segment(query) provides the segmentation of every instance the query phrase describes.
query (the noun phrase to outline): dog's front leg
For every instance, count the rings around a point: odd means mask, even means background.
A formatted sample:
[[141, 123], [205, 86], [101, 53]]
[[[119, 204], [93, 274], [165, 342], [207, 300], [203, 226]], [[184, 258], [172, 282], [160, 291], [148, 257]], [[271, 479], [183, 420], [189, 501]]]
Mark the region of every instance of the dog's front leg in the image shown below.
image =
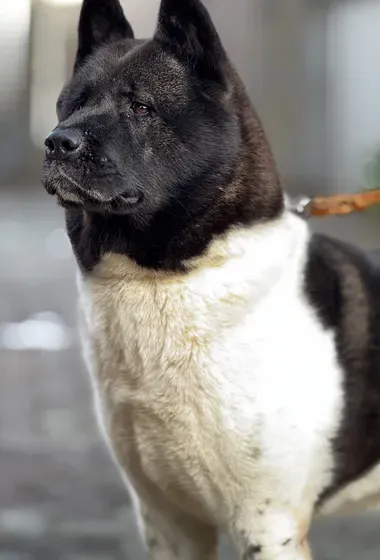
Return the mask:
[[166, 501], [155, 506], [140, 503], [140, 517], [141, 527], [148, 554], [149, 560], [217, 560], [217, 532], [215, 528], [204, 525], [195, 519], [168, 505]]
[[132, 437], [125, 427], [133, 424], [127, 408], [122, 407], [109, 409], [105, 415], [98, 405], [98, 415], [104, 434], [116, 461], [120, 468], [123, 478], [130, 493], [139, 522], [148, 553], [149, 560], [217, 560], [218, 533], [216, 528], [203, 523], [169, 501], [161, 490], [145, 473], [141, 465], [141, 458], [136, 452], [136, 435]]
[[301, 522], [295, 518], [293, 512], [271, 510], [270, 506], [266, 508], [254, 506], [245, 510], [239, 510], [232, 524], [231, 533], [240, 554], [241, 560], [312, 560], [310, 549], [308, 545], [307, 536], [309, 525], [303, 518]]

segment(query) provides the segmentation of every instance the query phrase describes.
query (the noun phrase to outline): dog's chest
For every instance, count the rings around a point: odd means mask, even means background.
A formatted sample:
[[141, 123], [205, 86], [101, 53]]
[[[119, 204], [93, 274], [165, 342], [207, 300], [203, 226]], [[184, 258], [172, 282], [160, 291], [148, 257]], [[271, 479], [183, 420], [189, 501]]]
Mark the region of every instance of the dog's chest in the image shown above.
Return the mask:
[[[193, 439], [191, 446], [200, 445], [205, 451], [220, 433], [221, 423], [226, 422], [237, 429], [246, 413], [247, 391], [251, 393], [253, 383], [252, 368], [261, 366], [253, 364], [252, 339], [256, 333], [247, 333], [249, 298], [249, 287], [213, 283], [213, 277], [186, 281], [134, 281], [99, 284], [93, 282], [84, 289], [83, 296], [85, 315], [85, 337], [91, 349], [91, 366], [101, 392], [107, 396], [107, 407], [128, 409], [133, 416], [134, 428], [146, 431], [141, 435], [153, 449], [155, 443], [173, 449]], [[262, 341], [257, 340], [256, 361], [260, 361], [260, 355], [265, 353]], [[246, 420], [252, 421], [253, 413], [251, 406]]]
[[[249, 485], [256, 486], [255, 492], [264, 500], [279, 469], [289, 473], [288, 500], [302, 490], [316, 495], [329, 480], [331, 466], [330, 443], [339, 422], [340, 374], [336, 361], [333, 337], [321, 329], [312, 312], [299, 294], [296, 277], [291, 273], [272, 285], [271, 276], [278, 273], [274, 270], [252, 277], [235, 265], [230, 269], [209, 268], [208, 272], [181, 278], [94, 277], [82, 283], [83, 338], [87, 360], [95, 382], [102, 423], [121, 463], [135, 485], [154, 484], [182, 506], [210, 517], [230, 515], [225, 509], [242, 499]], [[305, 469], [310, 476], [311, 484], [305, 477]], [[316, 356], [310, 364], [310, 355]]]

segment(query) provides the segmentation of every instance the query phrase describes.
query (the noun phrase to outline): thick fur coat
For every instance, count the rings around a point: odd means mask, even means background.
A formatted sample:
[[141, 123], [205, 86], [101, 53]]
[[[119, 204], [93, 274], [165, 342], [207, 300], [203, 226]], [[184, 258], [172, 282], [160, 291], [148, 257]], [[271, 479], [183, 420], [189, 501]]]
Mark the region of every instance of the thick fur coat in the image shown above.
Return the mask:
[[105, 436], [134, 498], [149, 556], [153, 560], [216, 560], [218, 531], [229, 532], [243, 560], [310, 560], [307, 534], [315, 515], [363, 509], [376, 505], [380, 495], [380, 274], [362, 253], [339, 242], [311, 234], [306, 223], [286, 209], [276, 170], [262, 128], [205, 8], [199, 0], [162, 0], [156, 34], [150, 41], [136, 40], [117, 0], [84, 0], [79, 27], [79, 45], [73, 76], [63, 90], [58, 103], [58, 126], [46, 140], [43, 182], [66, 210], [68, 231], [78, 263], [82, 338], [85, 356], [92, 379], [98, 417]]

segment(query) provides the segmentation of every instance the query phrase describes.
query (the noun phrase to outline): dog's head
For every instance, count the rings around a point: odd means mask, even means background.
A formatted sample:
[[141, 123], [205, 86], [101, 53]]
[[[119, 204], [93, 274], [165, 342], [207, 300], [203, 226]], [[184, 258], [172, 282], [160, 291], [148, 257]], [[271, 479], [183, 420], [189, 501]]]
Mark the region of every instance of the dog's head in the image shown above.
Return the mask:
[[62, 91], [57, 104], [58, 125], [46, 140], [43, 182], [48, 192], [57, 196], [60, 204], [69, 209], [76, 209], [93, 217], [94, 221], [108, 220], [120, 240], [120, 227], [129, 238], [128, 246], [133, 247], [133, 238], [144, 235], [147, 243], [147, 232], [164, 239], [166, 245], [181, 237], [184, 231], [197, 230], [197, 248], [186, 247], [183, 238], [180, 244], [187, 256], [199, 253], [200, 246], [208, 243], [213, 234], [224, 230], [233, 223], [270, 217], [281, 209], [282, 200], [272, 160], [265, 139], [242, 86], [231, 65], [208, 13], [200, 0], [162, 0], [156, 32], [152, 40], [136, 40], [118, 0], [84, 0], [79, 23], [79, 41], [73, 76]]

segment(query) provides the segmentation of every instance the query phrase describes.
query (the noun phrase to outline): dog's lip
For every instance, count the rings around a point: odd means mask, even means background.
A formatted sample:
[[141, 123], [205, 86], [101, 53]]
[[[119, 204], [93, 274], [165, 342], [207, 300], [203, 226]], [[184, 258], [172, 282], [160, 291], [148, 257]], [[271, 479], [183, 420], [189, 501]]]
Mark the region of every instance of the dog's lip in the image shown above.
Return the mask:
[[120, 209], [120, 203], [124, 207], [132, 208], [138, 205], [142, 202], [142, 195], [132, 195], [124, 193], [113, 197], [106, 197], [94, 196], [94, 192], [85, 192], [82, 190], [68, 190], [58, 187], [56, 193], [62, 201], [66, 201], [71, 204], [75, 202], [85, 208], [97, 208], [106, 210], [109, 209], [116, 210]]
[[120, 203], [129, 207], [133, 207], [141, 203], [143, 199], [142, 193], [137, 193], [131, 194], [126, 191], [115, 196], [105, 197], [100, 194], [95, 190], [88, 190], [83, 187], [67, 173], [59, 169], [59, 175], [71, 184], [70, 188], [65, 187], [57, 183], [53, 183], [49, 181], [43, 180], [46, 191], [53, 196], [57, 196], [61, 202], [66, 202], [72, 205], [74, 204], [86, 207], [86, 203], [100, 208], [112, 206], [118, 207]]

